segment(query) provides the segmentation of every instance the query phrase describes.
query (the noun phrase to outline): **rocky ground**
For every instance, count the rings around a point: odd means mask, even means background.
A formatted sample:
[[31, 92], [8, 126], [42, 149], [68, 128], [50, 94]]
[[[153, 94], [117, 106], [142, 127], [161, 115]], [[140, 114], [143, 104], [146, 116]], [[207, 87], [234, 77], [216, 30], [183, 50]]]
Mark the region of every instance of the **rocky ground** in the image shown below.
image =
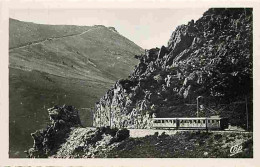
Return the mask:
[[[252, 134], [248, 133], [236, 133], [220, 132], [218, 133], [194, 131], [178, 132], [174, 135], [169, 135], [165, 133], [158, 135], [158, 132], [153, 135], [148, 135], [144, 137], [134, 138], [125, 136], [123, 141], [115, 140], [114, 136], [109, 131], [107, 128], [107, 132], [103, 133], [99, 130], [101, 129], [93, 130], [83, 128], [77, 128], [72, 130], [70, 136], [60, 148], [56, 154], [51, 157], [57, 158], [253, 158], [253, 145]], [[231, 156], [230, 150], [232, 146], [238, 145], [242, 144], [242, 152]], [[98, 135], [100, 135], [98, 140]]]
[[[216, 133], [196, 132], [188, 131], [186, 132], [178, 132], [174, 135], [170, 135], [164, 134], [159, 135], [156, 133], [152, 135], [140, 138], [130, 138], [125, 140], [108, 153], [102, 154], [98, 157], [119, 158], [239, 158], [253, 158], [253, 143], [252, 134], [230, 133]], [[242, 152], [232, 156], [230, 152], [231, 147], [238, 144], [242, 144]]]
[[78, 110], [72, 106], [55, 106], [47, 110], [51, 121], [48, 126], [44, 129], [38, 130], [31, 134], [34, 141], [33, 147], [26, 151], [29, 158], [45, 158], [49, 157], [62, 158], [80, 157], [84, 158], [95, 157], [95, 155], [116, 145], [120, 142], [129, 137], [129, 130], [125, 129], [112, 129], [103, 127], [95, 129], [83, 128], [80, 120]]

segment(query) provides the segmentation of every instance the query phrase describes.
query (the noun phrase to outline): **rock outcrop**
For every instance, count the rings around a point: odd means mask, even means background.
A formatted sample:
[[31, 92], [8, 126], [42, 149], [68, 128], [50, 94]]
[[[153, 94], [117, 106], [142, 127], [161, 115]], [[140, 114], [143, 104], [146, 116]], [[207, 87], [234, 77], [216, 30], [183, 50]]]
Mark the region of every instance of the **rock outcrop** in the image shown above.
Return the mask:
[[155, 48], [146, 51], [145, 54], [134, 56], [140, 61], [128, 79], [117, 81], [115, 85], [96, 104], [96, 109], [94, 115], [93, 126], [104, 126], [134, 128], [151, 128], [151, 119], [153, 116], [162, 117], [189, 117], [196, 116], [196, 98], [203, 95], [205, 103], [200, 109], [199, 116], [219, 115], [230, 118], [230, 123], [245, 127], [245, 102], [242, 106], [237, 106], [235, 101], [245, 101], [245, 96], [248, 100], [249, 120], [252, 116], [252, 50], [252, 18], [252, 9], [238, 8], [227, 9], [223, 8], [218, 9], [210, 9], [204, 13], [202, 17], [195, 22], [192, 20], [186, 25], [178, 26], [171, 36], [167, 47]]
[[59, 147], [66, 139], [67, 138], [72, 127], [82, 127], [78, 113], [78, 110], [72, 106], [67, 106], [65, 105], [61, 107], [55, 106], [49, 109], [48, 110], [49, 117], [51, 122], [46, 129], [37, 130], [37, 131], [31, 134], [32, 138], [34, 139], [34, 143], [33, 148], [32, 148], [27, 151], [28, 157], [33, 158], [47, 157], [48, 156], [53, 154], [57, 151]]
[[118, 129], [116, 128], [112, 129], [109, 127], [104, 127], [93, 129], [83, 128], [78, 114], [78, 110], [72, 106], [67, 106], [65, 105], [61, 107], [58, 106], [48, 109], [48, 111], [51, 123], [46, 129], [38, 130], [30, 135], [34, 138], [34, 143], [33, 147], [26, 151], [29, 158], [45, 158], [50, 157], [61, 158], [90, 157], [94, 157], [107, 151], [113, 148], [121, 142], [129, 137], [129, 130], [125, 129]]
[[103, 127], [92, 130], [94, 129], [82, 128], [74, 128], [69, 135], [69, 136], [66, 141], [60, 147], [56, 153], [50, 157], [57, 158], [93, 158], [101, 156], [99, 155], [104, 155], [111, 150], [116, 147], [123, 141], [129, 137], [129, 130], [125, 129], [111, 129], [108, 127]]

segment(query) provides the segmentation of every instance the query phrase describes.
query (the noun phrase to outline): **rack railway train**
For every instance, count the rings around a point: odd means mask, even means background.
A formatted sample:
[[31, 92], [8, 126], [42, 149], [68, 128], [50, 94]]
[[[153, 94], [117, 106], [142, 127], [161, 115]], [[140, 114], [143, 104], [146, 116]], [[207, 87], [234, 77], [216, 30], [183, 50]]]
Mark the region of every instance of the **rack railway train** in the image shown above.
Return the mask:
[[196, 117], [192, 118], [152, 118], [153, 126], [154, 129], [197, 129], [204, 130], [202, 129], [209, 130], [223, 130], [227, 128], [228, 128], [228, 122], [227, 118], [213, 117]]

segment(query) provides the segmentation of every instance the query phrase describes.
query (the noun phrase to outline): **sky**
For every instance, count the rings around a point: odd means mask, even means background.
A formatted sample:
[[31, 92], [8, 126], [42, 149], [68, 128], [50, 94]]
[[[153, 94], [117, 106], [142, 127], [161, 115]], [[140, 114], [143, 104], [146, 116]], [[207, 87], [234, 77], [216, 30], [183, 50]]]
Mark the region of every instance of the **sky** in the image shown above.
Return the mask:
[[198, 20], [207, 9], [208, 8], [187, 8], [177, 9], [179, 8], [172, 9], [168, 8], [144, 9], [117, 9], [52, 9], [31, 9], [11, 9], [9, 12], [9, 16], [18, 20], [31, 22], [43, 24], [64, 25], [84, 25], [88, 26], [97, 25], [102, 25], [115, 27], [118, 32], [135, 43], [140, 46], [144, 49], [148, 49], [156, 47], [166, 46], [170, 36], [177, 26], [183, 24], [187, 24], [191, 20]]

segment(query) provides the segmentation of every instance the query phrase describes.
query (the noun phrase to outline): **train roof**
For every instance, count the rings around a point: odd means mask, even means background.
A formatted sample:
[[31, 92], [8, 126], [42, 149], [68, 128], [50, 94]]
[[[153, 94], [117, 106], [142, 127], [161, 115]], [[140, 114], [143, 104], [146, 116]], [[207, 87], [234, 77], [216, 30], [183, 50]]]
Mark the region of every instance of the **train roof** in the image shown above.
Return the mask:
[[188, 117], [190, 118], [184, 117], [182, 118], [180, 117], [176, 118], [152, 118], [155, 120], [177, 120], [175, 119], [184, 120], [201, 120], [205, 119], [212, 120], [219, 120], [223, 118], [217, 117]]

